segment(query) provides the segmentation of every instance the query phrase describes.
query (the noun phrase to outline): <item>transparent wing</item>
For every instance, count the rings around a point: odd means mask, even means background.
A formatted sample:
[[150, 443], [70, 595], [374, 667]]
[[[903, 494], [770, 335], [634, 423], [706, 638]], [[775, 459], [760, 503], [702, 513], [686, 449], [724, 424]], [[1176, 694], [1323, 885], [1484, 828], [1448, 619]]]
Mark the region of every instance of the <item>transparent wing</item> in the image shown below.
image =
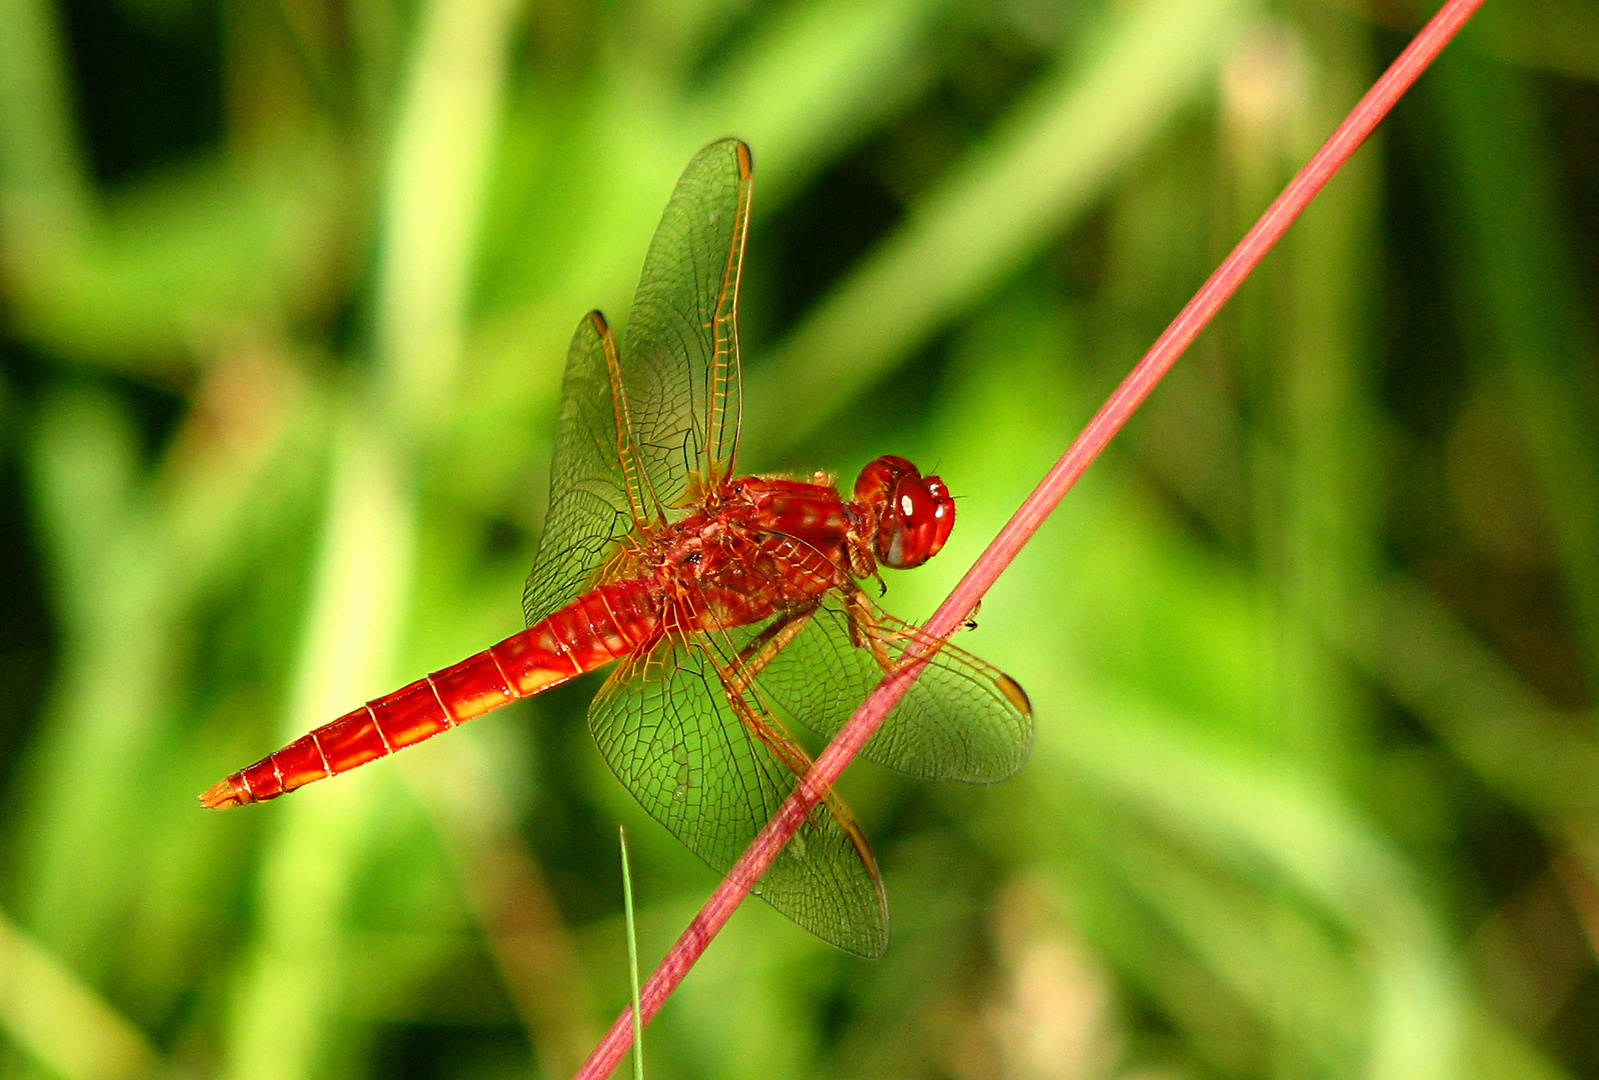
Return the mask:
[[[734, 712], [709, 642], [699, 639], [669, 641], [623, 662], [594, 699], [588, 714], [598, 748], [613, 771], [650, 814], [718, 872], [728, 871], [795, 786], [795, 771]], [[801, 926], [834, 945], [863, 956], [877, 957], [887, 948], [887, 905], [876, 868], [854, 824], [840, 819], [843, 807], [834, 800], [818, 806], [753, 891]], [[776, 724], [764, 709], [759, 721]]]
[[560, 608], [589, 587], [615, 551], [616, 542], [650, 517], [654, 508], [641, 489], [643, 478], [621, 394], [620, 369], [614, 340], [600, 312], [590, 312], [579, 325], [571, 343], [564, 375], [551, 470], [549, 510], [533, 566], [524, 588], [523, 609], [529, 626]]
[[683, 506], [731, 474], [740, 420], [740, 365], [736, 322], [738, 290], [753, 186], [749, 149], [737, 139], [725, 139], [707, 146], [692, 159], [678, 182], [651, 243], [627, 325], [622, 360], [627, 403], [642, 463], [661, 506]]
[[[864, 749], [863, 757], [921, 778], [986, 783], [1005, 779], [1019, 770], [1031, 750], [1033, 727], [1030, 705], [1018, 684], [989, 664], [946, 642]], [[804, 627], [758, 674], [762, 689], [786, 714], [819, 734], [832, 737], [884, 676], [886, 664], [895, 664], [914, 642], [927, 637], [918, 629], [883, 613], [860, 592], [849, 599], [833, 592]]]

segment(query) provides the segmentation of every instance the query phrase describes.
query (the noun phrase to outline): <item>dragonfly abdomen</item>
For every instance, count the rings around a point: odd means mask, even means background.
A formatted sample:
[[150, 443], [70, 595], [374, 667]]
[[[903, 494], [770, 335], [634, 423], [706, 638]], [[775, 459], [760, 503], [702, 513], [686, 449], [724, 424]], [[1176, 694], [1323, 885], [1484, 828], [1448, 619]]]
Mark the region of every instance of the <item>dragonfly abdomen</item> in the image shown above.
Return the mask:
[[610, 662], [655, 639], [662, 621], [660, 601], [645, 581], [624, 581], [601, 586], [532, 626], [486, 650], [373, 701], [317, 729], [213, 786], [200, 799], [205, 808], [221, 808], [268, 800], [310, 783], [354, 768], [425, 739], [517, 699], [532, 696]]

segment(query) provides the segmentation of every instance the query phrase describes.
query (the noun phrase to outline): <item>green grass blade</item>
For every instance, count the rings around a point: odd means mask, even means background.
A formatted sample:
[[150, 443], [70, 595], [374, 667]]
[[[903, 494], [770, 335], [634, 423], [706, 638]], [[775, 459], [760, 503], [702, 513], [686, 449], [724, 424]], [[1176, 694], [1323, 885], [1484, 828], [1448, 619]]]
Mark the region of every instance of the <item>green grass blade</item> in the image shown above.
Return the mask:
[[644, 1068], [642, 1044], [642, 1034], [643, 1030], [635, 912], [628, 843], [625, 826], [619, 826], [619, 834], [623, 881], [626, 930], [628, 942], [630, 984], [632, 999], [633, 1042], [632, 1051], [635, 1080], [644, 1080]]

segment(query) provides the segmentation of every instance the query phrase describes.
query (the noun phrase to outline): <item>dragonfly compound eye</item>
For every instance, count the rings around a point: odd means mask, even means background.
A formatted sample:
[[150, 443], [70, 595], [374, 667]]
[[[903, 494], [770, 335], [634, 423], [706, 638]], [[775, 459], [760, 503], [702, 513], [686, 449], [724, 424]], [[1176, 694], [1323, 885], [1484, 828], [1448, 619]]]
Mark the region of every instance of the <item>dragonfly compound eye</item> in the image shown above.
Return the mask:
[[954, 522], [954, 503], [946, 487], [938, 476], [923, 478], [914, 472], [897, 480], [880, 519], [876, 548], [879, 559], [890, 568], [907, 569], [921, 565], [939, 551], [947, 539]]
[[938, 552], [949, 535], [954, 519], [954, 502], [947, 489], [939, 477], [923, 477], [913, 463], [897, 456], [885, 455], [869, 463], [862, 471], [855, 485], [855, 504], [876, 526], [873, 548], [878, 561], [891, 568], [906, 569], [918, 566]]

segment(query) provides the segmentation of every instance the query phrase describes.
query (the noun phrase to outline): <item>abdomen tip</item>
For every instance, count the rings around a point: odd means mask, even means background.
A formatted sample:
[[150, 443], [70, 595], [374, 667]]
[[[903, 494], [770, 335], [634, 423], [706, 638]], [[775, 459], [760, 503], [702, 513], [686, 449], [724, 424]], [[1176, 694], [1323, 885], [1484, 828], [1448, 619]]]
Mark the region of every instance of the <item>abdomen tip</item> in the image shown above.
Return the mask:
[[205, 809], [224, 809], [240, 805], [251, 800], [232, 783], [230, 779], [223, 779], [198, 797], [201, 804]]

